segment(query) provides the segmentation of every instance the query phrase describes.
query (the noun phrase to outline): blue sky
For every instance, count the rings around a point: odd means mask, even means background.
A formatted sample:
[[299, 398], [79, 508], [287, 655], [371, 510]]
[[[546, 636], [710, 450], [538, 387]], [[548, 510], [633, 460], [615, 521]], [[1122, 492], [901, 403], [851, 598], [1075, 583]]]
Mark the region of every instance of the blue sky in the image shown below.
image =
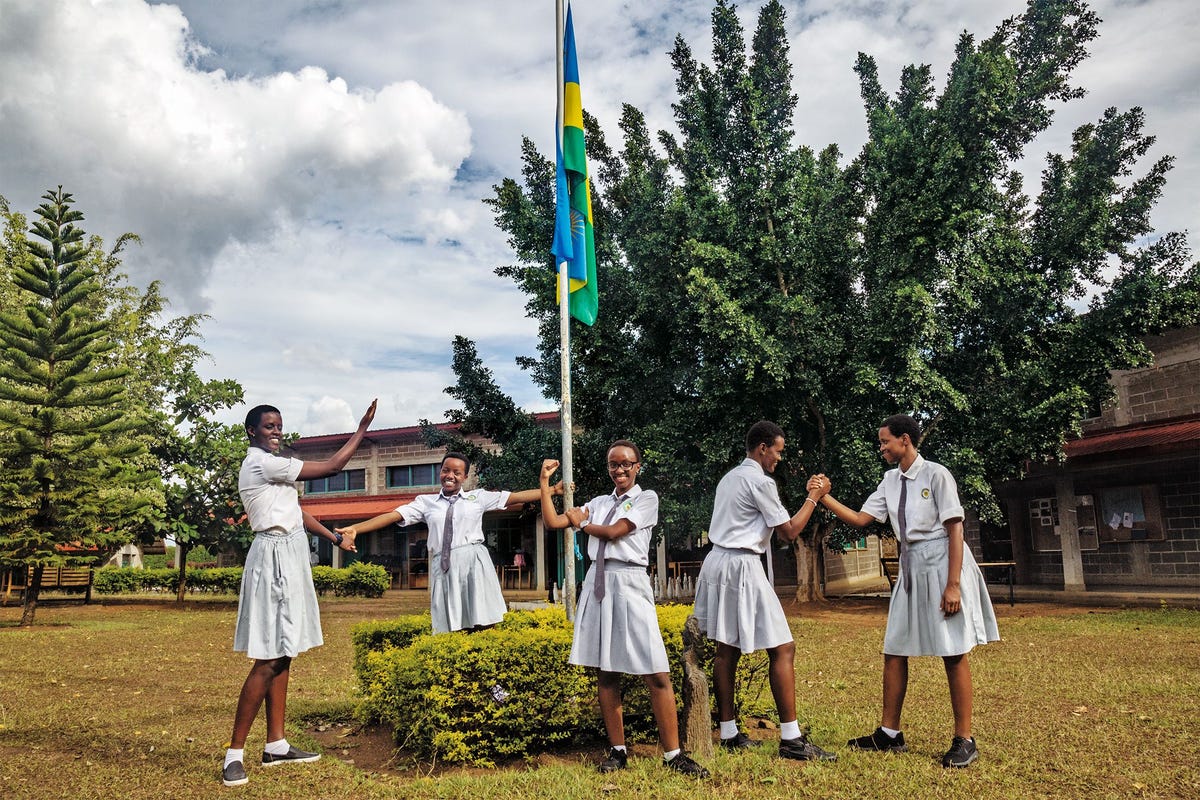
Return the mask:
[[[125, 251], [125, 266], [137, 285], [160, 279], [177, 312], [206, 312], [205, 345], [214, 357], [207, 374], [241, 380], [249, 402], [281, 406], [288, 428], [309, 434], [348, 430], [372, 397], [381, 398], [377, 426], [405, 426], [449, 408], [450, 342], [455, 333], [473, 338], [503, 387], [531, 411], [550, 407], [512, 360], [535, 349], [535, 327], [524, 315], [524, 298], [491, 271], [515, 259], [482, 200], [504, 176], [519, 176], [521, 136], [529, 135], [545, 153], [553, 149], [555, 8], [552, 0], [364, 0], [203, 0], [149, 4], [141, 0], [0, 0], [0, 192], [14, 208], [28, 213], [46, 188], [60, 184], [76, 195], [87, 229], [111, 242], [123, 231], [138, 232], [144, 243]], [[1066, 152], [1074, 126], [1097, 119], [1106, 107], [1143, 106], [1158, 143], [1143, 163], [1168, 153], [1178, 157], [1153, 220], [1160, 231], [1190, 228], [1195, 248], [1200, 186], [1199, 14], [1190, 0], [1106, 0], [1092, 4], [1104, 21], [1090, 58], [1075, 74], [1088, 96], [1061, 109], [1055, 125], [1029, 149], [1027, 189], [1033, 190], [1047, 152]], [[1020, 2], [814, 0], [786, 3], [798, 104], [797, 140], [818, 149], [834, 141], [848, 158], [866, 138], [853, 64], [858, 50], [876, 57], [885, 87], [894, 91], [903, 65], [927, 62], [944, 77], [963, 29], [984, 39], [1003, 18], [1021, 12]], [[670, 128], [675, 79], [666, 53], [679, 33], [707, 60], [712, 2], [590, 0], [574, 4], [584, 103], [615, 140], [622, 102], [642, 108], [654, 129]], [[738, 5], [746, 29], [752, 31], [760, 1]]]

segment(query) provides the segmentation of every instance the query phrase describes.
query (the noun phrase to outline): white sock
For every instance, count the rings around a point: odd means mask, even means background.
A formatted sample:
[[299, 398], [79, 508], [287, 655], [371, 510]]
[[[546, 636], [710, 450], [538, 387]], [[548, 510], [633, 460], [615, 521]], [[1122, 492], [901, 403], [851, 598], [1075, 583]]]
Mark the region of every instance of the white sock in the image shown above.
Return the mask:
[[882, 726], [880, 726], [880, 730], [881, 730], [890, 737], [894, 739], [899, 735], [900, 731], [892, 729]]
[[235, 749], [229, 748], [226, 753], [223, 768], [234, 762], [244, 762], [244, 749]]
[[736, 719], [729, 721], [720, 721], [720, 738], [725, 739], [729, 739], [734, 737], [739, 733]]
[[789, 740], [799, 738], [801, 734], [797, 719], [792, 721], [781, 723], [780, 728], [781, 740]]
[[290, 747], [288, 742], [285, 738], [272, 742], [268, 742], [264, 747], [264, 752], [273, 755], [284, 755], [289, 751]]
[[678, 748], [671, 751], [664, 752], [664, 762], [669, 762], [675, 758], [682, 751]]
[[611, 748], [620, 752], [626, 752], [626, 745], [611, 745]]

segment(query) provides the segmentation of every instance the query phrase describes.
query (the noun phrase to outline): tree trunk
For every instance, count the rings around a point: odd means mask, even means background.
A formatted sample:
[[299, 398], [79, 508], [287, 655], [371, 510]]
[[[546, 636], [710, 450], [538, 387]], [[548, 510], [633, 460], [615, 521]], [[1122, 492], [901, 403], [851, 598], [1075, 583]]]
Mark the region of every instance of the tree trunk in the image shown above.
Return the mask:
[[800, 603], [825, 602], [825, 598], [822, 586], [823, 570], [823, 544], [825, 536], [825, 526], [817, 525], [811, 537], [801, 535], [796, 541], [797, 585], [795, 599]]
[[40, 591], [40, 585], [44, 570], [44, 566], [40, 564], [28, 569], [29, 575], [24, 597], [24, 601], [20, 626], [29, 626], [33, 624]]
[[681, 746], [696, 756], [706, 758], [713, 756], [712, 730], [708, 678], [700, 663], [697, 651], [704, 639], [694, 614], [688, 616], [682, 634], [684, 649], [682, 659], [683, 672], [682, 703]]
[[176, 603], [183, 603], [186, 591], [186, 574], [187, 556], [190, 549], [189, 545], [178, 541], [176, 544], [178, 554], [179, 566]]

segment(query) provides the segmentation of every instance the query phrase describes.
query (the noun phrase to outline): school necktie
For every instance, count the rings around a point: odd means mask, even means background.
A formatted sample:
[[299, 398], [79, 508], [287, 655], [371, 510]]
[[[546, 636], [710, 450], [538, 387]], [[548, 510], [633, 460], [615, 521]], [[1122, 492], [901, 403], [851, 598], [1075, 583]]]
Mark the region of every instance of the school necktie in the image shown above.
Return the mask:
[[899, 536], [901, 545], [900, 556], [900, 571], [904, 581], [904, 588], [907, 593], [911, 590], [911, 577], [908, 565], [908, 550], [906, 513], [907, 491], [907, 484], [909, 480], [902, 472], [900, 476], [901, 488], [897, 516]]
[[447, 573], [450, 565], [450, 558], [453, 535], [453, 513], [454, 503], [459, 499], [460, 495], [456, 494], [451, 496], [441, 495], [448, 503], [442, 534], [440, 558], [440, 565], [443, 573]]
[[[605, 595], [605, 551], [608, 539], [599, 538], [596, 560], [596, 567], [594, 577], [594, 596], [597, 601], [602, 601]], [[617, 498], [602, 524], [605, 526], [610, 525], [622, 503], [627, 499], [629, 495], [623, 495]]]

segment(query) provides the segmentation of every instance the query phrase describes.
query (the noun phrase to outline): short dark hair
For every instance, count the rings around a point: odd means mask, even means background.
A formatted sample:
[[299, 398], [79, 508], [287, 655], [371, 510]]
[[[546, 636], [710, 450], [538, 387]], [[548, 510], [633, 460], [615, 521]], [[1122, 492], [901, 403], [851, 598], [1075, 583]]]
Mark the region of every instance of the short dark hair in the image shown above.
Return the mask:
[[917, 446], [920, 440], [921, 430], [919, 423], [911, 415], [903, 414], [891, 415], [882, 422], [881, 427], [887, 428], [892, 435], [898, 438], [905, 434], [909, 435], [912, 445]]
[[253, 407], [247, 414], [245, 421], [245, 427], [249, 428], [256, 427], [260, 424], [263, 416], [268, 413], [282, 414], [277, 407], [263, 404]]
[[785, 437], [783, 429], [775, 423], [767, 420], [760, 420], [750, 427], [746, 435], [746, 452], [753, 452], [760, 443], [769, 447], [773, 446], [777, 438]]
[[439, 465], [439, 470], [441, 466], [443, 466], [445, 461], [449, 459], [454, 459], [461, 460], [465, 465], [465, 473], [469, 474], [471, 466], [471, 461], [468, 456], [459, 452], [450, 451], [446, 453], [443, 457]]
[[606, 454], [616, 447], [627, 447], [634, 451], [638, 463], [642, 461], [642, 454], [639, 447], [633, 442], [627, 439], [619, 439], [611, 443], [606, 451]]

